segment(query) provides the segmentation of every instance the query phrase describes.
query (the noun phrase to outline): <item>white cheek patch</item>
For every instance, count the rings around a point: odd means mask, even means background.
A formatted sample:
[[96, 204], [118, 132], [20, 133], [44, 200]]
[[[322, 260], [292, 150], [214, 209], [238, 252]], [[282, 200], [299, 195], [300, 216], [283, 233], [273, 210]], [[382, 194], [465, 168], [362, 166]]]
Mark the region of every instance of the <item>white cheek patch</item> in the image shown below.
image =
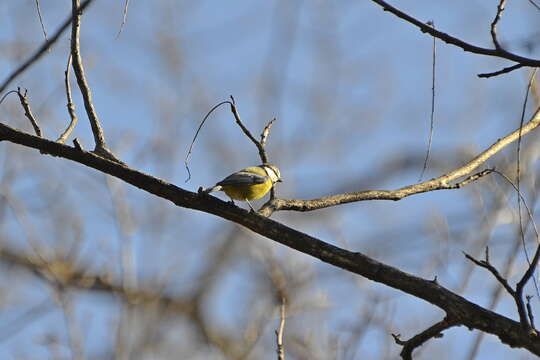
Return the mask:
[[272, 168], [268, 166], [264, 166], [263, 168], [268, 176], [269, 176], [272, 181], [272, 182], [276, 182], [279, 178], [279, 177], [276, 173]]

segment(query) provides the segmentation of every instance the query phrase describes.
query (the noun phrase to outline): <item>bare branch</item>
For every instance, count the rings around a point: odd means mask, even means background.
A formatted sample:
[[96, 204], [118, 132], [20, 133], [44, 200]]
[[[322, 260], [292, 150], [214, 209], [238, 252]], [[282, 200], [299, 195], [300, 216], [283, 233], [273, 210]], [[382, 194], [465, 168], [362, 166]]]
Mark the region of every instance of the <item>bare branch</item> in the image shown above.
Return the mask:
[[492, 274], [497, 280], [506, 290], [512, 297], [515, 297], [515, 292], [513, 288], [509, 284], [506, 278], [504, 278], [494, 266], [490, 263], [489, 258], [489, 249], [490, 248], [486, 247], [485, 254], [485, 260], [478, 260], [473, 257], [465, 252], [463, 253], [467, 259], [471, 261], [475, 264], [486, 269], [492, 273]]
[[17, 89], [17, 94], [19, 98], [21, 104], [25, 112], [25, 116], [27, 117], [31, 124], [37, 136], [41, 137], [42, 135], [41, 130], [30, 108], [27, 97], [27, 90], [24, 91], [24, 94], [22, 93], [20, 88]]
[[[436, 62], [436, 39], [433, 35], [432, 52], [432, 80], [431, 105], [430, 126], [427, 149], [422, 170], [418, 181], [422, 181], [425, 172], [427, 168], [432, 144], [434, 129], [434, 124], [435, 102], [435, 94]], [[435, 26], [432, 20], [427, 24], [434, 28]]]
[[526, 306], [530, 324], [532, 329], [535, 329], [534, 321], [534, 317], [530, 303], [532, 296], [526, 296], [526, 302], [527, 300]]
[[[257, 141], [255, 137], [251, 133], [243, 123], [238, 112], [235, 101], [233, 96], [230, 96], [231, 100], [230, 105], [232, 112], [236, 122], [240, 127], [246, 136], [254, 143], [258, 150], [261, 160], [263, 164], [267, 164], [268, 160], [264, 146], [262, 141], [266, 130], [268, 133], [273, 122], [272, 120], [265, 128], [261, 136], [261, 142]], [[265, 143], [268, 135], [264, 136]]]
[[[531, 325], [528, 321], [526, 314], [525, 306], [523, 302], [523, 289], [532, 276], [540, 258], [540, 244], [537, 244], [537, 250], [532, 260], [530, 262], [527, 254], [527, 259], [529, 266], [522, 278], [516, 285], [516, 294], [515, 298], [520, 316], [521, 321], [523, 326], [530, 329]], [[517, 157], [516, 180], [516, 190], [518, 194], [517, 200], [518, 204], [518, 208], [519, 222], [524, 250], [526, 253], [525, 239], [522, 223], [521, 214], [521, 202], [522, 200], [520, 188], [520, 174], [521, 170], [520, 163], [521, 135], [517, 145]], [[528, 84], [520, 118], [520, 136], [524, 120], [529, 93], [537, 72], [536, 68], [531, 75]], [[539, 240], [538, 231], [536, 235], [537, 241]], [[537, 287], [536, 280], [534, 285]]]
[[482, 73], [477, 75], [478, 77], [483, 78], [487, 78], [494, 77], [499, 75], [508, 73], [521, 68], [525, 66], [521, 64], [516, 64], [509, 67], [504, 68], [498, 71], [493, 72], [489, 73]]
[[530, 4], [536, 8], [538, 10], [540, 10], [540, 6], [537, 4], [536, 3], [536, 2], [532, 0], [528, 0]]
[[411, 185], [395, 190], [371, 190], [333, 195], [316, 199], [308, 200], [297, 200], [275, 199], [267, 202], [259, 212], [264, 216], [268, 216], [275, 211], [283, 210], [304, 211], [310, 211], [352, 202], [371, 200], [392, 200], [397, 201], [409, 196], [430, 191], [454, 189], [464, 185], [486, 174], [484, 171], [470, 177], [461, 183], [451, 184], [451, 182], [469, 174], [505, 147], [536, 128], [540, 125], [540, 109], [538, 109], [527, 124], [514, 131], [503, 138], [499, 139], [487, 149], [461, 167], [455, 170], [428, 181]]
[[129, 4], [130, 0], [125, 0], [123, 12], [122, 20], [119, 31], [117, 35], [117, 39], [120, 36], [125, 25], [127, 20], [127, 16]]
[[36, 6], [37, 11], [39, 19], [44, 37], [45, 41], [48, 41], [47, 34], [47, 32], [46, 32], [43, 20], [40, 7], [39, 0], [35, 0]]
[[276, 118], [273, 118], [265, 127], [262, 132], [260, 136], [260, 143], [263, 148], [266, 144], [266, 141], [269, 134], [271, 128], [276, 120]]
[[495, 47], [495, 49], [501, 49], [501, 47], [497, 38], [497, 33], [496, 29], [497, 25], [501, 18], [503, 12], [505, 8], [506, 0], [500, 0], [497, 9], [496, 15], [494, 19], [491, 24], [490, 30], [492, 38], [493, 43]]
[[399, 334], [392, 334], [395, 342], [399, 345], [404, 346], [400, 354], [403, 360], [412, 360], [412, 352], [418, 347], [419, 347], [429, 340], [433, 338], [442, 338], [443, 336], [442, 331], [446, 330], [452, 327], [460, 325], [459, 323], [451, 320], [450, 321], [448, 317], [444, 319], [406, 341], [402, 341]]
[[423, 22], [401, 11], [382, 0], [370, 0], [377, 4], [387, 11], [419, 28], [423, 33], [427, 33], [438, 38], [447, 43], [459, 47], [465, 51], [477, 54], [502, 58], [517, 62], [523, 66], [540, 67], [540, 60], [523, 57], [500, 48], [496, 49], [484, 48], [470, 44], [462, 40], [435, 29]]
[[90, 122], [95, 142], [95, 147], [94, 152], [101, 156], [103, 156], [114, 161], [118, 161], [116, 158], [107, 147], [103, 131], [96, 111], [93, 104], [92, 94], [85, 75], [80, 48], [80, 30], [81, 18], [83, 9], [80, 8], [80, 0], [72, 0], [72, 21], [71, 44], [71, 54], [73, 63], [73, 67], [77, 82], [83, 98], [87, 115]]
[[[4, 82], [0, 84], [0, 93], [2, 93], [11, 83], [15, 79], [20, 75], [28, 68], [41, 58], [45, 52], [47, 52], [58, 39], [71, 23], [72, 15], [70, 14], [69, 16], [51, 38], [43, 43], [39, 49], [24, 62], [7, 77]], [[82, 12], [87, 6], [91, 4], [94, 0], [84, 0], [79, 9]]]
[[[72, 160], [116, 177], [145, 191], [172, 202], [178, 206], [206, 212], [239, 224], [252, 231], [289, 247], [351, 272], [394, 288], [424, 300], [444, 310], [457, 323], [495, 335], [504, 343], [512, 346], [525, 348], [534, 354], [540, 355], [540, 342], [517, 322], [479, 306], [454, 293], [433, 281], [420, 278], [379, 262], [358, 252], [351, 252], [325, 242], [270, 219], [231, 205], [214, 197], [200, 196], [196, 193], [187, 191], [165, 181], [140, 172], [125, 165], [106, 159], [91, 152], [87, 152], [22, 132], [0, 123], [0, 139], [44, 151], [49, 154]], [[528, 124], [524, 128], [524, 133], [527, 128]]]
[[67, 66], [65, 72], [65, 83], [67, 102], [67, 107], [70, 118], [70, 123], [65, 130], [56, 141], [60, 143], [64, 143], [71, 134], [75, 127], [78, 121], [78, 118], [75, 111], [75, 105], [73, 104], [72, 97], [70, 81], [69, 77], [71, 65], [72, 58], [70, 53], [68, 60]]
[[278, 360], [285, 360], [285, 357], [283, 341], [283, 336], [285, 324], [285, 298], [281, 298], [280, 311], [280, 321], [278, 329], [275, 332], [276, 335], [277, 357]]

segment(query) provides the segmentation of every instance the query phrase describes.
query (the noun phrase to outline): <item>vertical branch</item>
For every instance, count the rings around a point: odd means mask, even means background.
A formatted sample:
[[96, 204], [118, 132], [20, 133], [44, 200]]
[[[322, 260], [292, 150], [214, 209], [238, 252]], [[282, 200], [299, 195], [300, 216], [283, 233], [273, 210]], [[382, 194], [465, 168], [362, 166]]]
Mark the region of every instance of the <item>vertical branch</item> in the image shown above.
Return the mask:
[[74, 129], [78, 121], [78, 119], [75, 111], [75, 107], [72, 100], [72, 95], [70, 81], [69, 77], [72, 58], [71, 54], [69, 54], [67, 66], [65, 72], [65, 83], [67, 102], [67, 107], [69, 115], [71, 120], [70, 123], [66, 129], [60, 136], [56, 141], [60, 143], [65, 143], [66, 139], [67, 139]]
[[20, 88], [17, 89], [17, 94], [19, 98], [21, 104], [25, 112], [25, 116], [27, 117], [31, 124], [37, 136], [41, 137], [42, 135], [41, 130], [30, 108], [30, 106], [27, 99], [27, 90], [25, 90], [24, 94], [22, 93]]
[[[428, 143], [426, 154], [422, 171], [420, 176], [419, 181], [421, 181], [427, 168], [432, 144], [434, 128], [434, 122], [435, 100], [435, 92], [436, 60], [436, 38], [437, 37], [433, 36], [432, 53], [432, 83], [431, 106], [430, 127]], [[434, 23], [431, 20], [429, 23], [433, 28], [435, 27]]]
[[82, 338], [78, 327], [75, 323], [75, 317], [73, 305], [69, 295], [64, 288], [59, 286], [53, 285], [55, 294], [62, 310], [64, 315], [64, 319], [67, 333], [69, 341], [69, 346], [71, 350], [72, 355], [72, 359], [77, 360], [82, 360], [85, 358], [84, 356]]
[[48, 42], [47, 33], [44, 24], [42, 16], [40, 7], [39, 0], [35, 0], [36, 6], [37, 11], [43, 34], [46, 42], [47, 40]]
[[[521, 322], [524, 328], [530, 329], [531, 325], [526, 314], [525, 305], [523, 301], [523, 289], [532, 276], [540, 258], [540, 246], [539, 244], [532, 260], [530, 262], [527, 255], [527, 259], [529, 266], [521, 279], [516, 286], [516, 292], [515, 299], [517, 304]], [[530, 90], [536, 75], [537, 69], [535, 69], [532, 74], [528, 84], [522, 110], [517, 148], [517, 173], [516, 186], [518, 194], [518, 213], [523, 246], [526, 252], [524, 233], [522, 225], [521, 212], [520, 180], [520, 155], [522, 135], [521, 133], [523, 128], [524, 116]], [[537, 236], [537, 242], [538, 240], [538, 234]]]
[[506, 0], [500, 0], [499, 5], [498, 3], [496, 15], [494, 19], [491, 24], [491, 32], [492, 40], [496, 49], [501, 49], [501, 47], [498, 41], [497, 36], [497, 25], [500, 19], [501, 19], [502, 13], [504, 11], [506, 3]]
[[94, 152], [112, 160], [117, 160], [107, 147], [103, 131], [96, 111], [93, 104], [92, 94], [85, 75], [80, 48], [80, 31], [82, 11], [80, 8], [80, 0], [72, 0], [72, 22], [71, 45], [71, 54], [73, 63], [73, 67], [77, 82], [83, 98], [86, 111], [91, 126], [95, 141], [95, 148]]
[[275, 332], [276, 336], [277, 354], [277, 359], [280, 360], [285, 360], [285, 357], [283, 341], [283, 336], [285, 324], [285, 298], [283, 297], [281, 298], [280, 313], [280, 321], [278, 329]]

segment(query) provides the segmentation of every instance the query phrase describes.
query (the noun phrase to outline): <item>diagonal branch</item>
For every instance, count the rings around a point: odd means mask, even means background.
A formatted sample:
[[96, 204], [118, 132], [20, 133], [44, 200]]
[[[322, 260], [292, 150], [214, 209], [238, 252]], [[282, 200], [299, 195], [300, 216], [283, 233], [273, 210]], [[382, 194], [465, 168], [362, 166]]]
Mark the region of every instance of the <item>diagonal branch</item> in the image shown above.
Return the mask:
[[265, 127], [260, 137], [262, 141], [258, 141], [251, 133], [243, 123], [238, 112], [235, 101], [233, 96], [231, 96], [231, 102], [229, 102], [232, 112], [236, 122], [242, 130], [247, 137], [254, 143], [258, 150], [261, 160], [263, 164], [267, 164], [268, 160], [266, 152], [264, 147], [270, 130], [272, 126], [276, 119], [271, 120]]
[[406, 341], [401, 340], [399, 334], [392, 334], [396, 343], [403, 346], [403, 348], [400, 354], [403, 360], [412, 360], [412, 353], [415, 349], [419, 347], [429, 340], [433, 338], [439, 338], [443, 337], [442, 331], [446, 330], [452, 327], [460, 325], [457, 321], [450, 320], [448, 317], [444, 319]]
[[460, 168], [438, 177], [424, 182], [403, 187], [396, 190], [371, 190], [339, 194], [310, 200], [302, 200], [274, 199], [267, 202], [259, 212], [267, 217], [275, 211], [283, 210], [302, 211], [311, 211], [347, 203], [370, 200], [392, 200], [397, 201], [409, 196], [430, 191], [453, 189], [458, 188], [485, 175], [492, 170], [486, 170], [470, 176], [462, 182], [452, 184], [451, 182], [468, 175], [505, 147], [535, 129], [540, 125], [540, 109], [538, 109], [527, 124], [517, 129], [503, 138], [499, 139], [488, 148]]
[[17, 89], [17, 94], [19, 98], [21, 104], [25, 112], [25, 116], [27, 117], [31, 124], [37, 136], [41, 137], [42, 135], [41, 130], [31, 110], [27, 97], [27, 90], [24, 91], [24, 94], [22, 93], [20, 88]]
[[540, 342], [536, 336], [522, 328], [520, 323], [481, 307], [456, 294], [433, 281], [420, 278], [372, 259], [361, 253], [348, 251], [296, 230], [273, 220], [234, 206], [215, 197], [203, 196], [180, 188], [174, 185], [131, 168], [124, 164], [112, 161], [95, 154], [19, 131], [0, 123], [0, 141], [7, 141], [43, 151], [48, 154], [71, 160], [116, 177], [145, 191], [172, 202], [178, 206], [208, 213], [236, 223], [259, 234], [284, 245], [338, 267], [422, 299], [440, 308], [459, 324], [497, 336], [502, 342], [511, 346], [524, 348], [536, 355], [540, 355]]
[[[72, 22], [72, 15], [70, 14], [69, 16], [60, 27], [53, 35], [53, 36], [44, 42], [39, 49], [9, 75], [0, 86], [0, 93], [2, 93], [11, 83], [14, 80], [44, 55], [52, 46], [59, 38]], [[94, 0], [86, 0], [82, 2], [79, 8], [80, 11], [83, 11], [87, 6], [91, 4]]]
[[525, 66], [521, 64], [516, 64], [511, 66], [510, 66], [494, 72], [486, 73], [481, 73], [477, 75], [480, 78], [489, 78], [508, 73], [521, 68]]
[[482, 267], [486, 269], [492, 273], [492, 274], [497, 280], [506, 290], [512, 297], [515, 297], [515, 292], [509, 284], [506, 278], [502, 276], [498, 270], [490, 263], [489, 258], [489, 250], [486, 246], [485, 255], [485, 260], [478, 260], [473, 257], [465, 252], [463, 253], [467, 259], [471, 261], [478, 266]]
[[427, 33], [438, 38], [447, 43], [459, 47], [465, 51], [477, 54], [502, 58], [513, 61], [522, 65], [523, 66], [536, 67], [540, 67], [540, 60], [523, 57], [499, 48], [493, 49], [476, 46], [468, 43], [462, 40], [435, 29], [423, 22], [392, 6], [385, 1], [381, 0], [370, 0], [377, 4], [387, 11], [419, 28], [423, 33]]

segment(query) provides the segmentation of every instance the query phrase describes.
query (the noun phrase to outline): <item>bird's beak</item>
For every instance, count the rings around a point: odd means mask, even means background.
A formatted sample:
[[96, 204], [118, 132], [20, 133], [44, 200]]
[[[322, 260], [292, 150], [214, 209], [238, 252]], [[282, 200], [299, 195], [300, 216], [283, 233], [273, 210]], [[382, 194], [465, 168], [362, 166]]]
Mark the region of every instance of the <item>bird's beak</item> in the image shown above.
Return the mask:
[[283, 182], [283, 180], [282, 179], [278, 179], [277, 182]]

